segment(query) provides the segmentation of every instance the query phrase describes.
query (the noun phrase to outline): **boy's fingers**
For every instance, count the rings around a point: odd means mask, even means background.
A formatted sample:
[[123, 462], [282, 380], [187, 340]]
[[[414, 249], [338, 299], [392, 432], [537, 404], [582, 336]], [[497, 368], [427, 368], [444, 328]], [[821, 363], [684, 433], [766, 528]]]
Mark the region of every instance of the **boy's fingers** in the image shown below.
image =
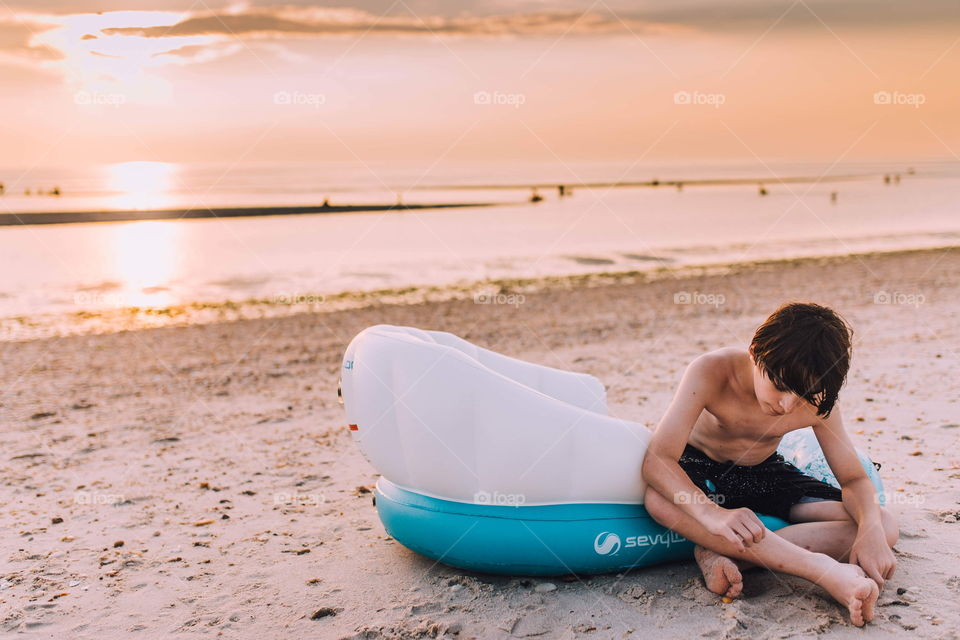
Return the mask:
[[734, 530], [730, 530], [726, 535], [727, 540], [733, 544], [737, 550], [741, 552], [745, 551], [745, 547], [743, 541], [740, 536], [738, 536]]
[[860, 565], [872, 580], [873, 579], [882, 589], [884, 582], [884, 580], [876, 566], [869, 564], [866, 566]]

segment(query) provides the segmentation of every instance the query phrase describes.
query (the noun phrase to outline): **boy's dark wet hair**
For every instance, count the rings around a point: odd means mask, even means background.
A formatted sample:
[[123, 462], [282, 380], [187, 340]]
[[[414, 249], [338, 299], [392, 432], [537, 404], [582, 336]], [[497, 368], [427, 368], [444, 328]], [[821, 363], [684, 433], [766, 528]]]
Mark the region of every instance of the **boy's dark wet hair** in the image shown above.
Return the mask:
[[756, 364], [760, 366], [777, 389], [792, 392], [817, 407], [817, 415], [826, 417], [832, 411], [848, 372], [852, 347], [852, 330], [842, 318], [829, 308], [811, 303], [789, 303], [781, 306], [757, 329], [750, 346]]

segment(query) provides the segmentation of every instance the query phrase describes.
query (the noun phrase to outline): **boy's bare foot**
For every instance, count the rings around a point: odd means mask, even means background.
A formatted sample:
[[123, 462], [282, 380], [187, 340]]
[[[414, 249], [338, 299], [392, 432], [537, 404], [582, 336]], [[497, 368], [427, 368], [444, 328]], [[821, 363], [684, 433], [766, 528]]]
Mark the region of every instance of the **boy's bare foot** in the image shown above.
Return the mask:
[[855, 626], [862, 626], [874, 618], [874, 608], [879, 595], [879, 588], [873, 580], [867, 577], [864, 571], [859, 566], [843, 563], [837, 563], [835, 567], [828, 570], [819, 583], [840, 603], [848, 607], [851, 621]]
[[736, 598], [741, 594], [743, 586], [741, 573], [734, 560], [698, 545], [694, 553], [696, 561], [703, 575], [707, 588], [716, 594], [730, 598]]

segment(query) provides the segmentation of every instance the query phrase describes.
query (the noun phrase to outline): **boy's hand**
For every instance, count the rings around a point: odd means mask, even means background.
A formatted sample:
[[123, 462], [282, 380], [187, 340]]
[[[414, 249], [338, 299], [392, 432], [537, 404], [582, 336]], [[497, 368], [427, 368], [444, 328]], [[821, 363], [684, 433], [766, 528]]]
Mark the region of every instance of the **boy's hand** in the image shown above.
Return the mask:
[[717, 508], [716, 512], [710, 515], [702, 524], [712, 534], [723, 538], [735, 546], [739, 551], [743, 551], [754, 543], [760, 542], [765, 534], [765, 527], [753, 511], [747, 508], [729, 509]]
[[852, 547], [849, 559], [849, 563], [859, 565], [867, 574], [882, 589], [886, 580], [892, 577], [896, 567], [896, 559], [884, 536], [882, 529], [874, 528], [864, 532], [859, 532]]

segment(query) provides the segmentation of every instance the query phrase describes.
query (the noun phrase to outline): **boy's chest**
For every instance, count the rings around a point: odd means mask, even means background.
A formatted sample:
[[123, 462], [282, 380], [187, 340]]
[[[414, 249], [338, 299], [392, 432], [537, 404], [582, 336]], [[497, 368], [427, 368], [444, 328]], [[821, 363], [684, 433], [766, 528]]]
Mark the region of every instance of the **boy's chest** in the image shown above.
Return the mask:
[[768, 440], [777, 440], [785, 434], [812, 425], [811, 417], [801, 412], [779, 416], [769, 416], [759, 411], [746, 410], [740, 407], [721, 405], [707, 408], [711, 425], [718, 435], [723, 435], [730, 438], [741, 438], [759, 441]]

